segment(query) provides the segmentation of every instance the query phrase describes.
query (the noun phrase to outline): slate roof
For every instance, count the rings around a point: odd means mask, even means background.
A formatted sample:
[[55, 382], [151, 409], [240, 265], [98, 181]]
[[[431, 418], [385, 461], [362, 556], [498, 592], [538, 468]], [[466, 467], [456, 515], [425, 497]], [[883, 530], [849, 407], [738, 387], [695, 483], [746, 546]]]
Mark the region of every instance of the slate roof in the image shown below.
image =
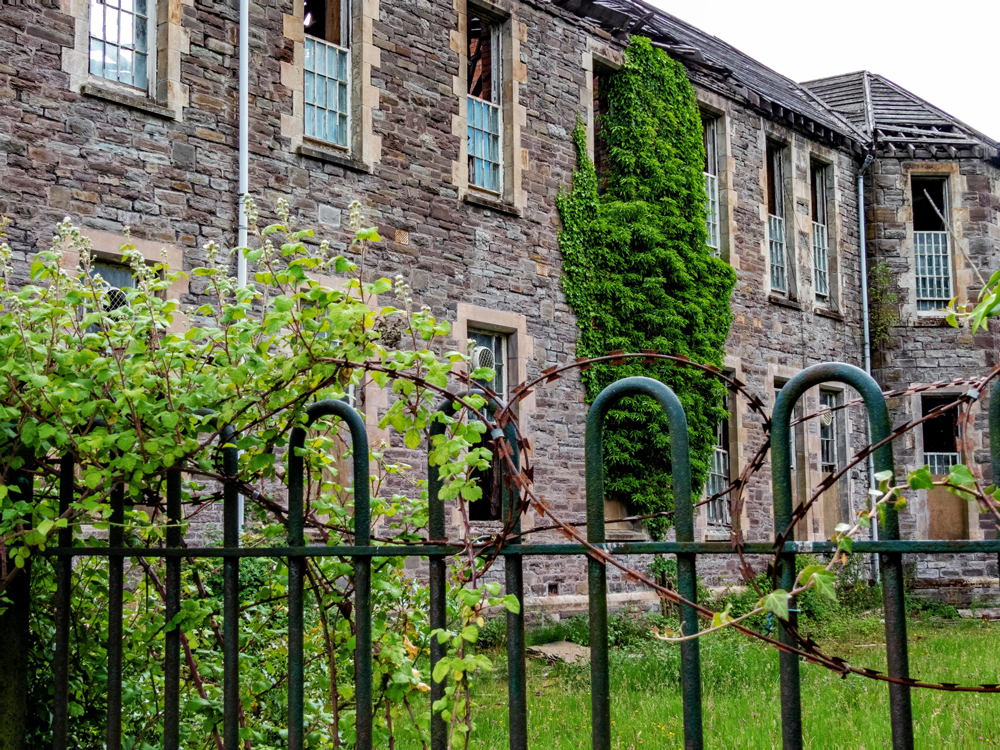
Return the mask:
[[687, 64], [699, 65], [746, 88], [747, 98], [765, 112], [807, 128], [819, 137], [824, 136], [823, 130], [827, 129], [852, 142], [867, 142], [864, 132], [805, 87], [771, 69], [727, 43], [641, 0], [552, 0], [553, 4], [594, 21], [614, 35], [639, 34], [649, 37], [673, 57]]
[[874, 141], [878, 149], [891, 155], [898, 151], [906, 151], [913, 157], [919, 149], [921, 156], [955, 157], [961, 152], [970, 152], [976, 156], [995, 156], [1000, 144], [987, 136], [884, 77], [866, 70], [808, 82], [803, 84], [855, 125]]

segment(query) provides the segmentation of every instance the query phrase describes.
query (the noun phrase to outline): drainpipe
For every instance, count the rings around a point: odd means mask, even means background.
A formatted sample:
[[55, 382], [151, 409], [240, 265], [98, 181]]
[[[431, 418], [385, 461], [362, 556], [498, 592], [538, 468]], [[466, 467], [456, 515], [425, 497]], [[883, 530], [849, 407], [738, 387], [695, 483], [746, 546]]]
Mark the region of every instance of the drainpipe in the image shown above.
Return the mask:
[[[247, 262], [244, 251], [247, 246], [247, 237], [248, 225], [245, 205], [242, 197], [248, 193], [248, 132], [249, 126], [248, 103], [249, 31], [249, 0], [240, 0], [239, 23], [239, 113], [238, 220], [237, 282], [240, 289], [247, 285]], [[238, 532], [241, 539], [245, 514], [244, 497], [241, 493], [238, 497]]]
[[[869, 306], [867, 280], [867, 260], [866, 237], [864, 184], [864, 174], [874, 158], [871, 154], [867, 154], [859, 171], [858, 182], [859, 229], [859, 240], [863, 318], [864, 366], [866, 374], [871, 375], [871, 348], [869, 324]], [[874, 468], [873, 455], [869, 454], [868, 459], [869, 485], [871, 489], [876, 489], [877, 485]], [[878, 524], [876, 519], [871, 526], [873, 540], [878, 542]], [[876, 582], [880, 582], [880, 565], [876, 554], [875, 574]], [[868, 432], [870, 437], [870, 426]]]

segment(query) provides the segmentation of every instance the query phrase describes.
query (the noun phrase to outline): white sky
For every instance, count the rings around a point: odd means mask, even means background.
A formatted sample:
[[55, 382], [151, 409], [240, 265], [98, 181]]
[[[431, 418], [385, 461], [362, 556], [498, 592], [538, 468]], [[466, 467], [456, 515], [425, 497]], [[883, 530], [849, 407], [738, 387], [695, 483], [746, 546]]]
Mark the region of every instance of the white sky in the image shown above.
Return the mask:
[[898, 0], [705, 0], [647, 0], [654, 5], [724, 41], [793, 80], [802, 81], [865, 69], [882, 75], [993, 138], [1000, 140], [1000, 44], [996, 42], [1000, 18], [1000, 0], [911, 0], [905, 3]]

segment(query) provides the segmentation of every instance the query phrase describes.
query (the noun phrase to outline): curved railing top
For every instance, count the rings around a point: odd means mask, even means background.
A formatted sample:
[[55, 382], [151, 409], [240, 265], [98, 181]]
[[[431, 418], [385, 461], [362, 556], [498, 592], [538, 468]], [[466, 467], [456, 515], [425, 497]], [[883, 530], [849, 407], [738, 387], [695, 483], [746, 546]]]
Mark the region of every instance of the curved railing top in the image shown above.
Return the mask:
[[588, 542], [603, 543], [605, 534], [603, 457], [602, 444], [605, 418], [621, 399], [632, 396], [648, 396], [656, 400], [667, 417], [671, 450], [671, 469], [673, 482], [675, 513], [674, 519], [678, 541], [694, 541], [693, 511], [691, 501], [691, 478], [687, 422], [684, 410], [676, 394], [665, 384], [652, 378], [635, 376], [612, 383], [601, 392], [591, 405], [586, 422], [585, 447]]
[[326, 416], [337, 416], [346, 422], [351, 434], [353, 445], [355, 545], [368, 546], [371, 541], [371, 519], [369, 477], [369, 448], [367, 432], [363, 418], [352, 406], [341, 400], [325, 399], [305, 408], [306, 422], [293, 427], [289, 447], [289, 488], [288, 492], [289, 542], [291, 546], [304, 546], [303, 485], [304, 480], [303, 459], [297, 449], [304, 447], [307, 430], [319, 419]]

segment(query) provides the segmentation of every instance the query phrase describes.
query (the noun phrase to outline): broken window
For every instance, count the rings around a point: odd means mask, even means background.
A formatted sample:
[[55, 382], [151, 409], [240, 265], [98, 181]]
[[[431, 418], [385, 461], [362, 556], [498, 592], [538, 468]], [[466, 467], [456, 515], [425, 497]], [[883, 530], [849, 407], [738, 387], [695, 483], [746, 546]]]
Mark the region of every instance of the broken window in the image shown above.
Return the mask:
[[[956, 406], [922, 423], [922, 428], [924, 455], [924, 461], [933, 475], [949, 475], [951, 467], [959, 463], [961, 459], [958, 450], [958, 414]], [[921, 415], [926, 416], [934, 409], [953, 402], [956, 396], [932, 396], [926, 395], [921, 397]]]
[[768, 142], [766, 152], [766, 181], [768, 216], [768, 234], [770, 266], [771, 291], [788, 293], [788, 277], [786, 263], [785, 234], [784, 220], [785, 210], [784, 185], [784, 158], [785, 146], [772, 142]]
[[705, 186], [707, 195], [706, 216], [707, 244], [712, 250], [714, 255], [718, 255], [720, 247], [719, 179], [719, 156], [718, 145], [720, 134], [721, 118], [702, 112], [704, 146], [706, 155], [704, 172]]
[[948, 229], [947, 183], [945, 179], [913, 177], [911, 181], [913, 212], [915, 274], [917, 309], [921, 311], [932, 311], [946, 307], [953, 294], [952, 288], [950, 235]]
[[827, 177], [828, 166], [814, 161], [811, 166], [812, 237], [814, 269], [814, 284], [816, 301], [821, 304], [828, 304], [830, 297], [829, 230], [828, 231]]
[[468, 169], [470, 185], [496, 193], [501, 193], [502, 171], [501, 52], [500, 25], [471, 12], [468, 19], [467, 53], [468, 57], [468, 69], [467, 73]]
[[305, 0], [304, 11], [304, 135], [344, 148], [349, 148], [350, 138], [351, 60], [350, 55], [349, 0]]

